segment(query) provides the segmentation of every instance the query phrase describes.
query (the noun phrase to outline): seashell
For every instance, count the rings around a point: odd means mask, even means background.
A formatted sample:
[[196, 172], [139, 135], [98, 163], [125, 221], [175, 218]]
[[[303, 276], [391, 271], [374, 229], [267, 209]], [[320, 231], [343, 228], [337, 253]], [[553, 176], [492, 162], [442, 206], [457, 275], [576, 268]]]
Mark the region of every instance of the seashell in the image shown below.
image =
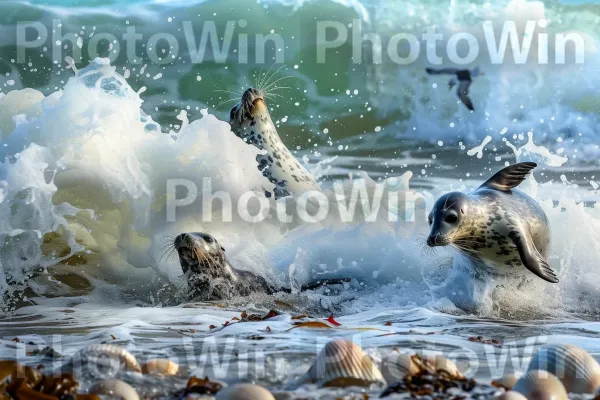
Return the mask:
[[300, 384], [305, 383], [315, 383], [325, 387], [368, 386], [375, 383], [385, 384], [385, 381], [381, 373], [371, 358], [367, 356], [359, 346], [347, 340], [334, 340], [326, 344], [319, 354], [309, 370], [299, 381]]
[[494, 398], [497, 400], [527, 400], [527, 398], [521, 394], [517, 392], [513, 391], [508, 391]]
[[101, 357], [106, 357], [119, 360], [123, 364], [125, 364], [126, 368], [137, 372], [141, 372], [141, 368], [136, 358], [129, 352], [120, 346], [108, 344], [89, 345], [84, 351], [85, 355], [98, 358]]
[[555, 375], [563, 384], [568, 393], [575, 393], [579, 394], [586, 393], [594, 393], [600, 385], [600, 365], [586, 350], [570, 345], [549, 345], [541, 348], [533, 358], [527, 370], [542, 370], [547, 371]]
[[418, 373], [421, 370], [413, 360], [413, 355], [405, 352], [401, 352], [397, 350], [393, 350], [388, 356], [383, 359], [381, 371], [384, 378], [388, 383], [398, 382], [407, 376]]
[[10, 360], [0, 360], [0, 382], [1, 382], [16, 371], [22, 368], [16, 361]]
[[90, 389], [90, 393], [98, 395], [106, 395], [110, 396], [117, 397], [123, 400], [140, 400], [139, 396], [136, 390], [131, 386], [125, 382], [117, 379], [110, 379], [95, 383]]
[[162, 375], [169, 376], [177, 375], [179, 371], [179, 365], [167, 359], [152, 359], [142, 365], [141, 369], [144, 374]]
[[215, 400], [275, 400], [274, 396], [266, 389], [260, 386], [251, 384], [239, 384], [220, 390], [217, 394]]
[[516, 373], [512, 374], [508, 374], [496, 380], [492, 381], [492, 386], [503, 388], [507, 390], [512, 390], [518, 380], [518, 379], [523, 375], [519, 373]]
[[547, 371], [531, 370], [526, 373], [523, 377], [518, 380], [513, 390], [523, 395], [528, 399], [543, 400], [568, 400], [567, 392], [560, 380], [555, 376]]
[[436, 372], [447, 372], [449, 375], [457, 377], [462, 377], [462, 374], [459, 370], [455, 363], [447, 358], [441, 355], [430, 354], [426, 354], [421, 357], [433, 366]]

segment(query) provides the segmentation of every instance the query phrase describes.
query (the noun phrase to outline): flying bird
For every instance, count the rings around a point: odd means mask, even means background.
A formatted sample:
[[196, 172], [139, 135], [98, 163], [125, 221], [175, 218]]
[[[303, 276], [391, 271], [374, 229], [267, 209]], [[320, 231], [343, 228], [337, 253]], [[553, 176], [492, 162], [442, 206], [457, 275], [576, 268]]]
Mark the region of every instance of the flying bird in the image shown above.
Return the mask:
[[457, 93], [458, 96], [461, 101], [469, 110], [474, 111], [474, 107], [471, 99], [469, 96], [469, 89], [473, 79], [478, 76], [484, 74], [479, 70], [479, 66], [471, 70], [467, 69], [445, 68], [441, 68], [437, 69], [433, 68], [426, 68], [426, 72], [430, 75], [440, 75], [444, 74], [451, 75], [455, 75], [449, 80], [448, 86], [450, 90], [458, 84]]

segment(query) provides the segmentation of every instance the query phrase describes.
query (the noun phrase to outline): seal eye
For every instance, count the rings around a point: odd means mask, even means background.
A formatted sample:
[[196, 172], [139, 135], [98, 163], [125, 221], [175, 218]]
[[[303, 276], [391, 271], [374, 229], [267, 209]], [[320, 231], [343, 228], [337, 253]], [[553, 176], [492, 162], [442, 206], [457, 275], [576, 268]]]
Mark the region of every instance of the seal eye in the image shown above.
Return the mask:
[[211, 243], [213, 243], [214, 239], [210, 236], [206, 236], [205, 239], [206, 242], [210, 244]]
[[456, 223], [458, 221], [458, 217], [454, 214], [450, 214], [445, 218], [445, 222], [452, 224]]
[[428, 219], [428, 224], [431, 225], [432, 225], [433, 220], [431, 216], [429, 216]]

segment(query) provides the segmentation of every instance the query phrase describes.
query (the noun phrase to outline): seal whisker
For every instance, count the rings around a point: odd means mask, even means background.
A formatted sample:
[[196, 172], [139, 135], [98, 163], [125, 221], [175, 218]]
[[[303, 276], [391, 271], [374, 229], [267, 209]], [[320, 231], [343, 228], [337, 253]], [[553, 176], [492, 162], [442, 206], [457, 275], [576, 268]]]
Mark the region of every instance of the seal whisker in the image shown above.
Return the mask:
[[260, 83], [262, 75], [262, 69], [263, 67], [261, 66], [259, 71], [258, 78], [258, 80], [257, 78], [255, 84], [257, 88], [260, 87]]
[[218, 89], [213, 90], [216, 92], [228, 93], [233, 94], [237, 96], [241, 96], [243, 95], [243, 91], [242, 93], [241, 89], [238, 91], [224, 90]]
[[273, 78], [277, 75], [282, 68], [285, 67], [285, 64], [282, 64], [277, 70], [273, 72], [269, 78], [265, 81], [263, 83], [261, 90], [266, 89], [270, 86], [272, 82], [271, 82]]
[[[258, 90], [262, 90], [264, 84], [268, 76], [272, 69], [276, 64], [277, 63], [273, 63], [269, 68], [265, 74], [261, 77], [260, 78], [257, 87]], [[262, 67], [261, 70], [262, 72]]]
[[270, 94], [274, 93], [275, 90], [286, 89], [291, 89], [290, 87], [282, 86], [278, 86], [270, 88], [267, 90], [265, 90], [265, 94]]
[[280, 78], [272, 82], [266, 87], [263, 89], [267, 91], [271, 90], [272, 87], [281, 81], [285, 80], [286, 79], [292, 78], [294, 77], [290, 75], [286, 75], [286, 76]]
[[216, 109], [217, 109], [223, 105], [225, 104], [233, 101], [237, 101], [237, 99], [235, 98], [231, 98], [233, 99], [228, 99], [221, 102], [215, 106], [213, 107]]

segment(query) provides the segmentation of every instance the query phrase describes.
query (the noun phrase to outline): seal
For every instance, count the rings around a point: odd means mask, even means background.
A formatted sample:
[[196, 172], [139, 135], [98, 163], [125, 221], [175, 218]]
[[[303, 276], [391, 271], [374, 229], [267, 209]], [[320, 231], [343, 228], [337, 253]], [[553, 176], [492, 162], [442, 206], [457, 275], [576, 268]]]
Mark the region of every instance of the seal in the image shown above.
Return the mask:
[[[174, 240], [173, 245], [178, 253], [180, 264], [189, 287], [189, 298], [200, 301], [209, 301], [220, 300], [240, 296], [247, 296], [253, 293], [273, 294], [277, 292], [292, 293], [291, 289], [278, 287], [267, 282], [263, 277], [251, 272], [233, 268], [225, 255], [225, 248], [219, 244], [215, 238], [207, 233], [197, 232], [179, 234]], [[352, 281], [349, 279], [322, 279], [301, 286], [300, 291], [312, 290], [322, 286], [340, 284]]]
[[512, 165], [498, 172], [472, 193], [453, 192], [446, 194], [438, 199], [429, 215], [430, 234], [427, 240], [428, 246], [453, 246], [473, 261], [477, 269], [482, 268], [493, 275], [511, 275], [520, 274], [524, 267], [539, 277], [551, 283], [558, 283], [557, 275], [548, 264], [547, 257], [550, 245], [550, 229], [548, 219], [540, 205], [526, 194], [515, 189], [537, 165], [531, 161]]
[[310, 174], [289, 151], [282, 141], [271, 118], [265, 99], [265, 94], [260, 90], [249, 87], [243, 94], [240, 102], [230, 110], [230, 124], [234, 133], [246, 142], [266, 152], [257, 156], [258, 168], [269, 181], [275, 185], [273, 189], [265, 192], [268, 197], [274, 194], [276, 199], [294, 194], [312, 190], [320, 190], [319, 186]]

